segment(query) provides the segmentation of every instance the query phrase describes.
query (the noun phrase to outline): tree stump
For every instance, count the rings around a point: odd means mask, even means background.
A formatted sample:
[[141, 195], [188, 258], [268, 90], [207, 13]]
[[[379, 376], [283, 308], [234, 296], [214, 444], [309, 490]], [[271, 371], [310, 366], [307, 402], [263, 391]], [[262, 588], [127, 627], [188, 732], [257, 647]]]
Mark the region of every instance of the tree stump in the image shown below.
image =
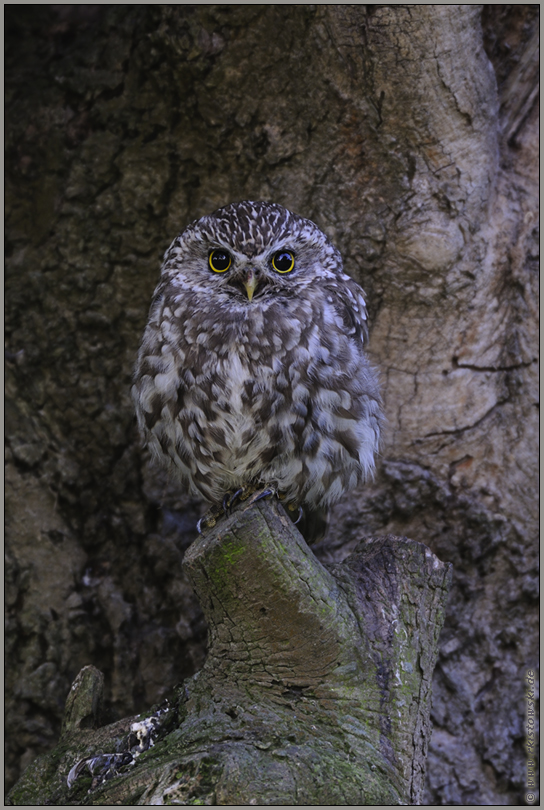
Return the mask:
[[101, 684], [99, 671], [88, 667], [78, 676], [70, 694], [61, 741], [54, 751], [31, 765], [11, 793], [7, 804], [134, 805], [417, 805], [420, 799], [430, 727], [431, 681], [452, 569], [419, 542], [391, 536], [365, 539], [344, 563], [323, 567], [277, 501], [262, 501], [239, 509], [197, 539], [183, 561], [209, 622], [209, 651], [203, 670], [179, 687], [173, 699], [145, 716], [127, 719], [94, 730], [84, 726], [97, 725]]

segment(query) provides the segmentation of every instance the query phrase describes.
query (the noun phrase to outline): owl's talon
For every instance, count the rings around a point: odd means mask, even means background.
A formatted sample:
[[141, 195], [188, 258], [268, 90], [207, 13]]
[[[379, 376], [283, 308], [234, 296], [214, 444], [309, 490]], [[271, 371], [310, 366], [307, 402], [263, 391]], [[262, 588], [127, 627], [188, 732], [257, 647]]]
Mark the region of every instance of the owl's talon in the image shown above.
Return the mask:
[[218, 520], [224, 514], [221, 506], [215, 505], [210, 508], [197, 522], [196, 527], [199, 534], [201, 534], [204, 528], [214, 528]]
[[299, 513], [297, 518], [294, 522], [293, 520], [293, 525], [297, 525], [300, 521], [302, 518], [303, 514], [303, 510], [301, 506], [299, 506], [298, 509]]
[[277, 496], [277, 491], [273, 488], [267, 488], [262, 491], [257, 493], [252, 499], [250, 503], [252, 505], [262, 499], [272, 496]]
[[[230, 510], [234, 505], [237, 499], [244, 500], [244, 489], [240, 488], [233, 493], [229, 498], [227, 504], [227, 509]], [[248, 497], [247, 494], [245, 497]]]
[[202, 527], [207, 528], [213, 528], [216, 524], [216, 519], [209, 515], [204, 515], [197, 523], [196, 527], [199, 534], [202, 534]]

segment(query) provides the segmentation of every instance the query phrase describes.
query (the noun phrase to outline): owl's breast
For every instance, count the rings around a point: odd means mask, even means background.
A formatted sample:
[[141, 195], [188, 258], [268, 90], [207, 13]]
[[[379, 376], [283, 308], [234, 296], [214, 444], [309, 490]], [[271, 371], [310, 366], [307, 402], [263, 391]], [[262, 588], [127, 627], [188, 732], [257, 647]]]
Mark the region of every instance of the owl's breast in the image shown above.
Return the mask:
[[379, 404], [372, 376], [362, 355], [362, 344], [347, 333], [334, 307], [326, 308], [317, 298], [254, 303], [227, 316], [186, 306], [182, 318], [175, 309], [163, 313], [157, 329], [151, 325], [142, 344], [135, 393], [137, 412], [152, 448], [170, 458], [187, 486], [212, 502], [221, 502], [224, 493], [254, 481], [271, 482], [294, 501], [318, 504], [326, 498], [334, 501], [345, 488], [355, 486], [364, 469], [370, 469], [378, 433], [376, 414]]
[[194, 384], [184, 389], [181, 407], [177, 417], [178, 433], [182, 432], [184, 445], [193, 461], [193, 480], [210, 501], [220, 499], [225, 492], [257, 478], [267, 460], [283, 451], [270, 433], [269, 419], [277, 401], [274, 391], [274, 370], [269, 366], [261, 366], [249, 357], [242, 346], [214, 358], [208, 357], [201, 374], [196, 375]]

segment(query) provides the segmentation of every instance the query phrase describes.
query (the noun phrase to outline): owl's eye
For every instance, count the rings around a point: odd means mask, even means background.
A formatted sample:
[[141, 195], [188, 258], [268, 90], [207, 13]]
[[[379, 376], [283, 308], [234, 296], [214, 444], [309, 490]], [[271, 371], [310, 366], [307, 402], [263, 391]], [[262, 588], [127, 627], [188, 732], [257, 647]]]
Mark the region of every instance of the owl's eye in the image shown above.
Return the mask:
[[295, 259], [294, 255], [291, 251], [285, 250], [277, 251], [272, 258], [272, 267], [278, 272], [283, 274], [291, 272], [294, 269]]
[[209, 265], [212, 270], [217, 273], [223, 273], [227, 271], [231, 265], [232, 261], [231, 255], [226, 251], [222, 249], [215, 249], [209, 253]]

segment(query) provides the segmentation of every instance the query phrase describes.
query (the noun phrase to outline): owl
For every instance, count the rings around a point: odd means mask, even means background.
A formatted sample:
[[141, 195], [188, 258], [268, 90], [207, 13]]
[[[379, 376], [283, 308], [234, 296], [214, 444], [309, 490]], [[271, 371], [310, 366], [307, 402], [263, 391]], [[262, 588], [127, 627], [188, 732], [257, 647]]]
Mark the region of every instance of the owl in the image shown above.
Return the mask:
[[171, 467], [187, 491], [212, 505], [204, 524], [209, 526], [238, 499], [276, 494], [292, 512], [293, 519], [302, 515], [302, 531], [308, 543], [322, 537], [329, 507], [372, 474], [379, 441], [382, 412], [378, 381], [363, 350], [368, 336], [363, 289], [343, 272], [340, 253], [314, 223], [275, 203], [246, 201], [228, 205], [190, 224], [167, 249], [138, 356], [132, 393], [140, 429], [152, 452]]

